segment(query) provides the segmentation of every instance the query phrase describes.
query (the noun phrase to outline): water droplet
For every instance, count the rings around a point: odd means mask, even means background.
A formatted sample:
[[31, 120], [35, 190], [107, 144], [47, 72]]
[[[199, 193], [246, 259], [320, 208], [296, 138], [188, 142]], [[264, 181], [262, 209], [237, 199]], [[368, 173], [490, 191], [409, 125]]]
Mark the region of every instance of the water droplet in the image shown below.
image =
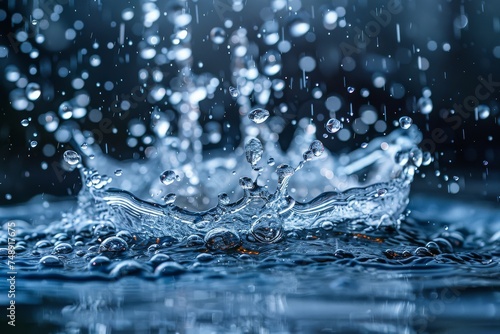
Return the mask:
[[156, 267], [161, 264], [168, 261], [172, 261], [171, 257], [166, 254], [160, 253], [153, 255], [149, 261], [149, 263], [153, 265], [153, 267]]
[[355, 88], [350, 86], [347, 88], [348, 93], [352, 94], [353, 93], [355, 92]]
[[173, 204], [175, 202], [176, 198], [176, 194], [175, 193], [171, 193], [166, 195], [163, 197], [163, 199], [166, 205], [167, 204]]
[[292, 19], [289, 27], [290, 33], [293, 37], [298, 37], [302, 36], [308, 32], [310, 28], [310, 25], [306, 16], [304, 15], [298, 15]]
[[204, 240], [207, 247], [212, 250], [226, 250], [231, 249], [237, 247], [241, 244], [241, 240], [238, 234], [228, 229], [218, 227], [220, 228], [215, 228], [208, 232], [205, 237]]
[[338, 132], [341, 128], [342, 126], [340, 121], [334, 118], [328, 120], [325, 126], [326, 130], [330, 133], [334, 133]]
[[433, 104], [431, 99], [426, 97], [423, 97], [419, 99], [417, 103], [418, 104], [418, 108], [422, 114], [428, 114], [432, 112], [433, 108]]
[[172, 183], [176, 180], [176, 176], [175, 172], [171, 170], [166, 170], [168, 171], [164, 171], [160, 176], [160, 180], [164, 185], [168, 185]]
[[275, 165], [275, 161], [274, 158], [270, 157], [267, 162], [269, 166], [273, 166]]
[[254, 138], [251, 138], [245, 145], [245, 150], [246, 160], [253, 166], [257, 164], [257, 162], [261, 160], [263, 152], [263, 147], [261, 143], [258, 139]]
[[121, 176], [123, 173], [124, 172], [120, 169], [118, 169], [114, 171], [114, 175], [117, 176]]
[[254, 187], [253, 180], [248, 177], [243, 177], [239, 179], [239, 184], [242, 189], [253, 189]]
[[432, 161], [432, 157], [430, 153], [431, 152], [424, 152], [423, 154], [422, 165], [426, 166], [430, 164]]
[[81, 158], [79, 154], [72, 150], [68, 150], [64, 152], [63, 157], [66, 162], [70, 165], [76, 165], [81, 162]]
[[29, 83], [26, 87], [25, 89], [27, 98], [32, 101], [37, 100], [41, 95], [40, 85], [37, 83]]
[[239, 90], [237, 88], [231, 86], [229, 87], [229, 91], [230, 95], [234, 98], [237, 98], [239, 95]]
[[160, 276], [166, 276], [177, 275], [182, 273], [186, 271], [186, 270], [183, 266], [176, 262], [172, 261], [168, 261], [160, 264], [155, 270], [155, 275]]
[[413, 121], [410, 117], [406, 116], [402, 116], [399, 120], [399, 121], [401, 128], [406, 129], [410, 128], [413, 122]]
[[407, 151], [400, 151], [396, 153], [395, 158], [396, 164], [397, 162], [400, 166], [404, 166], [408, 163], [409, 159], [409, 152]]
[[317, 157], [321, 156], [324, 151], [324, 147], [321, 141], [317, 140], [315, 140], [310, 144], [309, 149], [311, 152], [312, 150], [313, 155]]
[[265, 217], [261, 217], [254, 222], [251, 227], [250, 231], [255, 239], [257, 241], [263, 243], [272, 243], [276, 242], [281, 239], [283, 233], [283, 229], [281, 219], [278, 217], [273, 217], [269, 218]]
[[38, 144], [38, 142], [34, 140], [30, 142], [30, 146], [33, 148], [35, 148]]
[[475, 108], [475, 112], [477, 116], [481, 119], [485, 119], [489, 117], [490, 113], [490, 108], [486, 105], [480, 105]]
[[100, 244], [99, 248], [99, 252], [122, 252], [128, 250], [128, 245], [125, 240], [122, 239], [118, 237], [110, 237], [105, 240]]
[[73, 106], [68, 102], [64, 102], [60, 104], [58, 111], [61, 118], [66, 119], [66, 120], [71, 118], [73, 114]]
[[223, 205], [227, 205], [230, 204], [230, 200], [229, 196], [225, 193], [222, 193], [218, 195], [218, 199], [219, 203]]
[[333, 223], [329, 221], [324, 221], [321, 225], [321, 227], [325, 230], [329, 230], [333, 229]]
[[269, 111], [265, 109], [261, 108], [255, 108], [257, 109], [253, 109], [248, 115], [248, 118], [254, 122], [254, 123], [258, 124], [262, 123], [266, 121], [270, 115]]
[[303, 160], [306, 161], [311, 161], [314, 157], [314, 155], [312, 151], [311, 150], [307, 150], [307, 151], [303, 153]]
[[73, 247], [70, 244], [66, 243], [61, 243], [54, 247], [54, 253], [61, 254], [67, 254], [72, 252], [73, 251]]
[[211, 41], [215, 44], [220, 44], [224, 43], [226, 37], [226, 33], [224, 29], [219, 27], [215, 27], [211, 29], [210, 33], [210, 37]]
[[102, 270], [106, 268], [111, 262], [109, 258], [105, 256], [98, 256], [91, 259], [88, 264], [88, 269], [91, 271], [98, 270]]
[[115, 225], [111, 222], [109, 221], [105, 221], [100, 223], [95, 227], [95, 228], [93, 232], [94, 237], [101, 238], [103, 238], [111, 235], [115, 233], [116, 229]]
[[24, 119], [21, 121], [21, 125], [24, 127], [27, 127], [29, 125], [29, 121], [28, 119]]
[[421, 166], [423, 161], [423, 155], [421, 150], [417, 148], [415, 148], [411, 150], [410, 155], [412, 162], [417, 168]]
[[271, 76], [278, 74], [282, 67], [281, 58], [281, 57], [280, 53], [275, 50], [268, 50], [261, 58], [261, 64], [262, 70], [266, 75]]
[[39, 265], [42, 267], [48, 268], [63, 267], [64, 265], [62, 261], [57, 257], [52, 255], [48, 255], [43, 257], [39, 260]]

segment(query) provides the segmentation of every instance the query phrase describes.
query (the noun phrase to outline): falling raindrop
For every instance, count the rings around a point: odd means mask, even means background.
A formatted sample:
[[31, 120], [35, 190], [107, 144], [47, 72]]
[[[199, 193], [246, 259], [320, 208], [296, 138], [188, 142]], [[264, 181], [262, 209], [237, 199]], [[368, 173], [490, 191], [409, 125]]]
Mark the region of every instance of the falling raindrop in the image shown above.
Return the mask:
[[266, 121], [270, 115], [269, 111], [265, 109], [259, 108], [255, 108], [257, 109], [253, 109], [248, 115], [248, 118], [254, 122], [254, 123], [258, 124], [262, 123]]

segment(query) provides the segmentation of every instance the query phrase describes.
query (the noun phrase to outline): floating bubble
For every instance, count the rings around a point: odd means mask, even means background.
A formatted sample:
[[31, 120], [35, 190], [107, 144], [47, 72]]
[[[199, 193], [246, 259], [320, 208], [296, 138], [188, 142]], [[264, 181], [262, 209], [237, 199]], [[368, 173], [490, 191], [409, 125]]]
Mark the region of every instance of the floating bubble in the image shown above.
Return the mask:
[[270, 115], [269, 111], [265, 109], [261, 108], [255, 108], [257, 109], [253, 109], [248, 115], [248, 118], [257, 124], [260, 124], [266, 121]]
[[340, 121], [334, 118], [331, 119], [326, 122], [325, 126], [326, 130], [330, 133], [334, 133], [338, 132], [341, 128], [342, 126]]
[[70, 165], [76, 165], [81, 162], [81, 158], [79, 154], [72, 150], [68, 150], [64, 152], [63, 157], [66, 162]]
[[225, 228], [219, 227], [211, 230], [205, 235], [204, 241], [207, 247], [212, 250], [228, 250], [237, 247], [241, 244], [241, 239], [237, 233]]
[[73, 251], [73, 247], [70, 244], [66, 243], [61, 243], [54, 247], [54, 253], [59, 254], [67, 254], [72, 252]]
[[181, 265], [176, 262], [172, 261], [168, 261], [160, 264], [155, 270], [155, 275], [160, 276], [166, 276], [177, 275], [182, 273], [186, 271], [186, 269]]
[[406, 116], [402, 116], [399, 120], [400, 126], [402, 129], [409, 129], [413, 123], [413, 121], [410, 117]]
[[99, 251], [100, 253], [107, 252], [123, 252], [128, 250], [128, 245], [125, 240], [122, 239], [118, 237], [109, 237], [101, 243], [99, 247]]
[[171, 257], [166, 254], [160, 253], [153, 255], [149, 261], [149, 263], [153, 265], [153, 267], [156, 267], [161, 264], [168, 261], [172, 261]]
[[24, 127], [27, 127], [29, 125], [29, 121], [28, 119], [24, 119], [21, 121], [21, 125]]
[[136, 261], [132, 260], [125, 260], [116, 264], [116, 265], [111, 271], [109, 275], [112, 277], [117, 278], [127, 276], [137, 276], [149, 271], [151, 270], [144, 265]]
[[64, 265], [62, 261], [57, 257], [52, 255], [48, 255], [43, 257], [39, 260], [39, 265], [42, 267], [48, 268], [52, 268], [63, 267]]
[[87, 267], [90, 271], [101, 270], [102, 270], [109, 266], [111, 262], [109, 258], [105, 256], [98, 256], [91, 259], [88, 264]]
[[176, 180], [176, 173], [172, 170], [166, 170], [168, 171], [164, 171], [160, 176], [160, 180], [164, 185], [168, 185], [172, 183]]
[[95, 227], [95, 228], [93, 232], [94, 237], [101, 238], [103, 238], [111, 235], [115, 233], [116, 229], [115, 225], [111, 222], [109, 221], [105, 221], [100, 223]]

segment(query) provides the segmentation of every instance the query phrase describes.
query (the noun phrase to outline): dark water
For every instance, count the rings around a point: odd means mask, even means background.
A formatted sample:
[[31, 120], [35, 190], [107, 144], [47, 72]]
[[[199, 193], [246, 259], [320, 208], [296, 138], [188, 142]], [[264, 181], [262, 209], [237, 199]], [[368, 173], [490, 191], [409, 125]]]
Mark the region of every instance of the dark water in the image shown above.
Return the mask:
[[[493, 235], [500, 222], [498, 208], [482, 203], [466, 203], [415, 195], [410, 206], [412, 212], [398, 230], [391, 227], [376, 230], [365, 226], [341, 225], [292, 233], [279, 243], [266, 245], [244, 242], [240, 248], [224, 252], [208, 251], [203, 242], [147, 239], [138, 238], [129, 242], [130, 249], [120, 254], [100, 253], [110, 259], [102, 262], [89, 260], [100, 254], [94, 251], [98, 243], [93, 236], [24, 234], [26, 250], [16, 253], [16, 330], [24, 333], [40, 331], [55, 333], [120, 333], [135, 332], [158, 333], [290, 333], [311, 332], [374, 333], [425, 333], [429, 332], [460, 333], [478, 332], [493, 333], [498, 332], [500, 317], [499, 269], [500, 247], [498, 234]], [[69, 253], [56, 254], [52, 245], [56, 238], [74, 247]], [[46, 254], [55, 254], [60, 262], [38, 263]], [[33, 246], [44, 239], [51, 244], [47, 247]], [[1, 270], [6, 273], [6, 257], [2, 256]], [[3, 293], [0, 298], [4, 307], [9, 302]], [[4, 292], [9, 288], [3, 279], [0, 286]]]

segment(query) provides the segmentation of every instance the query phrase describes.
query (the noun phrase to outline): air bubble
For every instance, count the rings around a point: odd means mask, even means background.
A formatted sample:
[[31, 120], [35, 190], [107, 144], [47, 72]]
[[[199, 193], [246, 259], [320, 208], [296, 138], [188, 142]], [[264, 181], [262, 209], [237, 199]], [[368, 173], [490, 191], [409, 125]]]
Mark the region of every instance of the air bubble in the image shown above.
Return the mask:
[[118, 237], [109, 237], [101, 243], [99, 247], [99, 251], [100, 253], [105, 252], [123, 252], [127, 250], [128, 250], [128, 246], [125, 240], [122, 239]]

